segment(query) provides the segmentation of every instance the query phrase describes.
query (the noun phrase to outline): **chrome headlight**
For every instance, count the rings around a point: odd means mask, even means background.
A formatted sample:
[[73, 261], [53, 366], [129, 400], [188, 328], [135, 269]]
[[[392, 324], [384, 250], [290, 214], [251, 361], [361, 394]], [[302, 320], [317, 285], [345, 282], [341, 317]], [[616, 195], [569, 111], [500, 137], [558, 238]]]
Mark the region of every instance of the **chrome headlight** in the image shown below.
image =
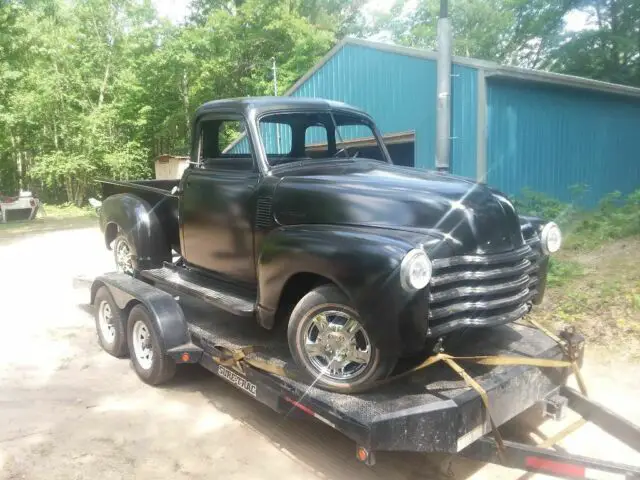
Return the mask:
[[542, 229], [540, 236], [541, 242], [541, 248], [546, 255], [557, 252], [560, 248], [562, 243], [562, 236], [561, 232], [559, 228], [554, 222], [550, 222], [545, 225]]
[[410, 291], [419, 290], [426, 287], [430, 280], [432, 275], [432, 264], [426, 253], [421, 249], [413, 249], [407, 253], [401, 263], [400, 272], [401, 285], [405, 290]]

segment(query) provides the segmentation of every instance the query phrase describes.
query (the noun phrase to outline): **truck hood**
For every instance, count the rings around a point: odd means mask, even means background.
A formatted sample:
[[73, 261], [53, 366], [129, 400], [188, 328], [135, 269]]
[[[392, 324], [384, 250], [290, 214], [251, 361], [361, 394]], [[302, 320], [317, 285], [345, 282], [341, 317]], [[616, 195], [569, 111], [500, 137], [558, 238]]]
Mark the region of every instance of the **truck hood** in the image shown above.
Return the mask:
[[316, 224], [362, 226], [414, 231], [424, 231], [425, 235], [444, 240], [455, 255], [470, 253], [485, 254], [507, 251], [524, 245], [518, 215], [506, 197], [482, 184], [450, 175], [398, 166], [367, 159], [339, 160], [326, 161], [318, 160], [281, 166], [272, 173], [283, 178], [274, 192], [273, 210], [276, 221], [282, 225]]

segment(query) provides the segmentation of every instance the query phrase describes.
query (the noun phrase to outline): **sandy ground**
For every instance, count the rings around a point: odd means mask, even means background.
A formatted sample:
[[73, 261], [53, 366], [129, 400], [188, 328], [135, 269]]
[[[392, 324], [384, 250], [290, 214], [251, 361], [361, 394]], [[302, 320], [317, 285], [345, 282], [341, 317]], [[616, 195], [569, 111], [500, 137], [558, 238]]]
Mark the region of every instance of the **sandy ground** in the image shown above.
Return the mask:
[[[450, 464], [441, 456], [393, 453], [379, 454], [376, 467], [365, 467], [354, 460], [354, 445], [345, 437], [319, 422], [289, 419], [266, 408], [195, 365], [181, 370], [176, 380], [164, 388], [153, 388], [142, 384], [131, 370], [128, 361], [115, 359], [100, 350], [96, 340], [92, 315], [86, 306], [88, 292], [72, 288], [73, 276], [97, 274], [111, 269], [111, 256], [102, 246], [100, 234], [95, 228], [47, 233], [0, 244], [0, 423], [0, 479], [183, 479], [206, 478], [249, 479], [416, 479], [447, 478], [442, 472], [447, 471], [452, 478], [503, 479], [522, 478], [522, 472], [455, 458]], [[612, 363], [611, 356], [591, 353], [585, 371], [593, 396], [640, 424], [640, 404], [637, 399], [640, 368], [636, 365]], [[640, 464], [640, 458], [594, 427], [586, 427], [563, 442], [568, 450], [597, 455], [602, 458]], [[541, 427], [548, 434], [558, 429], [558, 423], [549, 422]]]

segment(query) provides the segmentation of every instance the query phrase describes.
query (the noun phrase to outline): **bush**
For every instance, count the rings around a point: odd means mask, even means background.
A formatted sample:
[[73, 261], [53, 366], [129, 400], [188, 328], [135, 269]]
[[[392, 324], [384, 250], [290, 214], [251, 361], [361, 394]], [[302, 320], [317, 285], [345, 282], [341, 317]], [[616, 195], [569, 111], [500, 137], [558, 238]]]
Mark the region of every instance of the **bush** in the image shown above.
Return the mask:
[[546, 195], [526, 190], [514, 202], [520, 213], [537, 216], [558, 223], [563, 231], [565, 239], [565, 248], [581, 248], [586, 249], [593, 248], [608, 240], [618, 239], [640, 234], [640, 189], [625, 196], [618, 192], [613, 192], [603, 198], [594, 210], [583, 210], [575, 206], [575, 203], [567, 204]]
[[149, 178], [152, 172], [148, 158], [150, 153], [135, 142], [129, 142], [123, 145], [115, 146], [109, 153], [95, 152], [93, 156], [75, 153], [56, 151], [36, 157], [30, 172], [31, 181], [40, 183], [49, 194], [44, 199], [48, 201], [59, 199], [60, 195], [56, 198], [51, 196], [52, 192], [64, 192], [64, 197], [68, 203], [72, 203], [78, 206], [82, 206], [90, 195], [96, 191], [96, 178], [107, 178], [119, 180], [140, 179]]
[[531, 215], [542, 218], [546, 220], [552, 220], [559, 224], [571, 219], [576, 213], [576, 209], [573, 204], [564, 203], [554, 198], [542, 193], [535, 192], [525, 188], [519, 197], [512, 199], [516, 207], [521, 214]]
[[620, 192], [614, 192], [604, 197], [600, 202], [596, 210], [583, 216], [576, 220], [572, 233], [572, 245], [580, 247], [592, 247], [609, 240], [628, 237], [634, 235], [640, 234], [640, 189], [624, 197]]

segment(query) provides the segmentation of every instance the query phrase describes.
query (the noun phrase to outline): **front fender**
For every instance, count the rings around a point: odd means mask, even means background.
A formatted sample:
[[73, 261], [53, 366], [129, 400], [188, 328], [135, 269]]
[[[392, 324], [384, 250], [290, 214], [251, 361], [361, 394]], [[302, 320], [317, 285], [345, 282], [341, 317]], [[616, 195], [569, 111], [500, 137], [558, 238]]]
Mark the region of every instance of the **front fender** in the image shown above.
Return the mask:
[[116, 225], [118, 229], [124, 233], [133, 249], [140, 268], [148, 268], [162, 264], [162, 262], [171, 260], [170, 250], [164, 230], [156, 213], [148, 202], [132, 194], [113, 194], [103, 202], [100, 214], [100, 226], [105, 235], [105, 240], [109, 249], [109, 244], [115, 237], [112, 226]]
[[[349, 298], [352, 304], [358, 311], [373, 341], [389, 349], [398, 350], [402, 347], [399, 330], [400, 313], [417, 294], [407, 292], [400, 286], [399, 267], [405, 254], [424, 240], [424, 234], [372, 228], [344, 227], [316, 225], [282, 227], [273, 231], [264, 239], [258, 261], [259, 304], [262, 311], [273, 312], [277, 310], [283, 289], [289, 279], [299, 273], [311, 273], [327, 278], [339, 287]], [[426, 331], [426, 311], [424, 326]]]

